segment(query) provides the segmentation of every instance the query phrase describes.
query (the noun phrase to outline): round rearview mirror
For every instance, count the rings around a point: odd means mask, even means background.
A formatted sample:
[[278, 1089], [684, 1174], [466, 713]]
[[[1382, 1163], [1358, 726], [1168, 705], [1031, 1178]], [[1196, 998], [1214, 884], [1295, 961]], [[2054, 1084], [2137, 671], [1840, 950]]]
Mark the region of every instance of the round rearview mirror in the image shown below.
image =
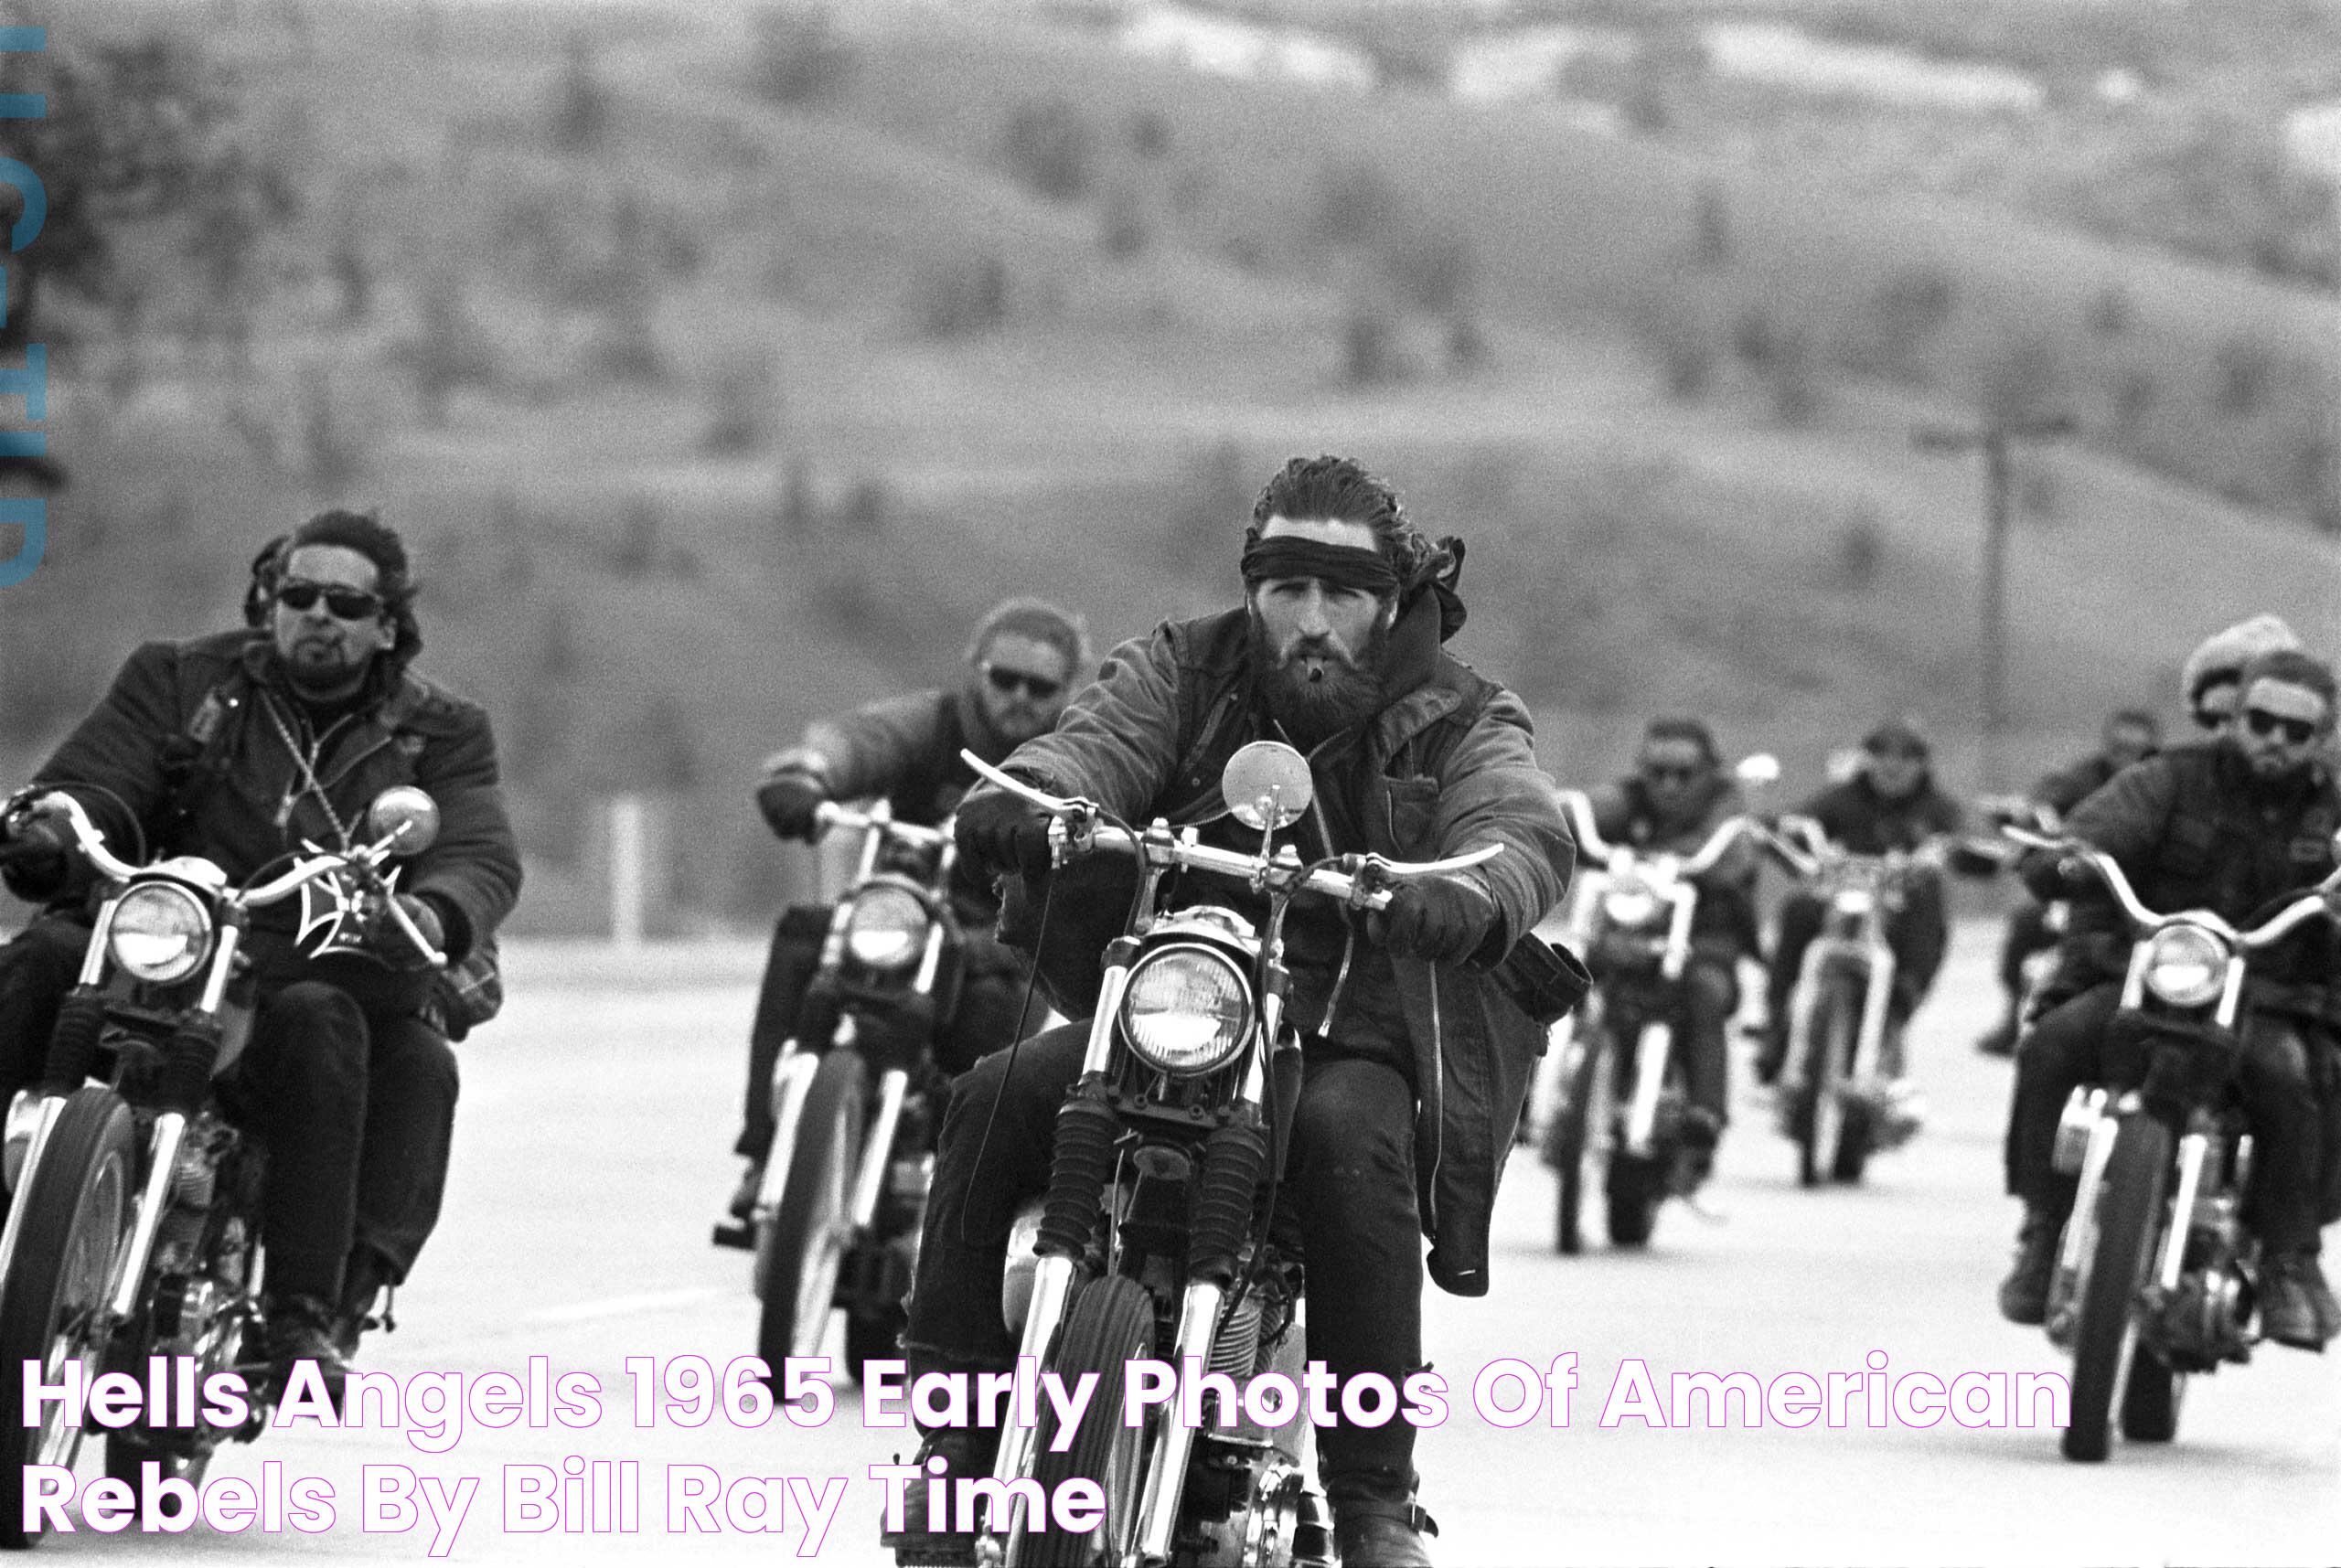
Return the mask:
[[1290, 746], [1273, 741], [1259, 741], [1245, 745], [1232, 756], [1223, 771], [1222, 790], [1227, 808], [1244, 824], [1256, 829], [1282, 827], [1298, 819], [1307, 810], [1313, 796], [1313, 784], [1307, 761]]
[[367, 836], [374, 841], [390, 840], [393, 852], [405, 857], [419, 853], [434, 842], [440, 828], [440, 812], [434, 801], [423, 789], [412, 785], [397, 785], [382, 791], [370, 805], [367, 817]]
[[1741, 761], [1735, 769], [1736, 776], [1745, 784], [1757, 786], [1769, 785], [1777, 782], [1780, 775], [1780, 765], [1773, 754], [1758, 752], [1748, 756]]

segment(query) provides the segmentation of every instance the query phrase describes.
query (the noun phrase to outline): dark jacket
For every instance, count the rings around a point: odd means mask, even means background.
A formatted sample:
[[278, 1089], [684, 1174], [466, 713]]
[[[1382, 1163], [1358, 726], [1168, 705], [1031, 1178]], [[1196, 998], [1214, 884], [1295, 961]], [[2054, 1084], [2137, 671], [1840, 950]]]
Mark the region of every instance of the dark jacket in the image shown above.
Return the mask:
[[[2287, 784], [2272, 787], [2258, 782], [2233, 746], [2216, 741], [2166, 750], [2126, 770], [2080, 805], [2066, 820], [2067, 830], [2106, 852], [2121, 865], [2143, 904], [2157, 913], [2204, 908], [2241, 927], [2263, 919], [2290, 895], [2313, 885], [2334, 870], [2333, 833], [2341, 824], [2341, 790], [2322, 764]], [[2129, 955], [2130, 940], [2122, 919], [2093, 880], [2078, 894], [2067, 957], [2094, 977], [2119, 976]], [[2331, 922], [2316, 920], [2252, 963], [2256, 983], [2304, 986], [2329, 993], [2338, 981], [2336, 938]], [[2062, 896], [2053, 855], [2028, 858], [2024, 871], [2036, 891]]]
[[2034, 784], [2027, 798], [2049, 807], [2062, 817], [2113, 778], [2119, 771], [2109, 757], [2098, 752], [2044, 776]]
[[[1394, 698], [1371, 724], [1331, 738], [1309, 754], [1318, 796], [1314, 828], [1338, 851], [1370, 850], [1402, 859], [1441, 859], [1494, 842], [1505, 851], [1471, 871], [1495, 901], [1500, 927], [1486, 953], [1495, 962], [1560, 901], [1575, 855], [1554, 784], [1534, 763], [1529, 718], [1519, 699], [1438, 649], [1438, 604], [1427, 592], [1400, 617], [1390, 640]], [[1224, 763], [1242, 744], [1276, 735], [1256, 696], [1245, 611], [1169, 624], [1117, 649], [1053, 732], [1025, 744], [1011, 756], [1008, 770], [1055, 794], [1085, 795], [1127, 820], [1229, 826], [1218, 788]], [[1488, 1289], [1488, 1219], [1545, 1031], [1515, 1004], [1505, 971], [1445, 966], [1391, 954], [1417, 1087], [1416, 1178], [1432, 1278], [1450, 1293], [1476, 1296]], [[1091, 975], [1103, 943], [1085, 943]], [[1117, 933], [1127, 902], [1108, 909]]]
[[1799, 813], [1815, 818], [1833, 841], [1852, 853], [1876, 856], [1896, 849], [1915, 850], [1936, 836], [1958, 833], [1962, 824], [1962, 809], [1927, 777], [1908, 797], [1889, 802], [1876, 790], [1865, 773], [1822, 791], [1799, 808]]
[[[271, 708], [294, 737], [306, 740], [306, 721], [264, 633], [239, 630], [177, 644], [147, 644], [130, 656], [106, 697], [35, 775], [34, 784], [63, 789], [80, 800], [115, 853], [132, 859], [143, 840], [148, 859], [184, 853], [208, 858], [238, 882], [301, 851], [304, 840], [337, 849], [344, 842], [324, 806], [304, 786], [297, 760], [269, 715]], [[414, 784], [431, 794], [442, 815], [439, 837], [422, 852], [401, 861], [401, 891], [429, 896], [444, 915], [449, 957], [458, 960], [495, 930], [518, 899], [522, 869], [500, 789], [492, 733], [484, 709], [412, 672], [381, 665], [358, 709], [330, 728], [314, 771], [340, 824], [355, 834], [373, 796], [393, 784]], [[22, 896], [70, 906], [85, 896], [93, 874], [77, 855], [62, 880], [37, 886], [12, 873], [11, 887]], [[299, 901], [289, 901], [255, 915], [258, 929], [292, 931]]]
[[1012, 750], [992, 731], [972, 693], [935, 689], [908, 694], [865, 706], [848, 714], [814, 720], [799, 744], [775, 754], [764, 765], [764, 778], [794, 771], [819, 779], [831, 798], [846, 801], [885, 795], [895, 820], [931, 827], [950, 814], [977, 776], [959, 755], [963, 747], [996, 764]]
[[[1709, 780], [1705, 791], [1672, 822], [1660, 816], [1638, 776], [1630, 775], [1588, 793], [1596, 827], [1605, 841], [1652, 853], [1694, 854], [1724, 822], [1746, 811], [1745, 799], [1735, 780], [1719, 771]], [[1712, 943], [1757, 957], [1760, 951], [1757, 930], [1756, 891], [1759, 864], [1748, 839], [1741, 838], [1698, 879], [1699, 897], [1692, 923], [1692, 937], [1704, 947]]]

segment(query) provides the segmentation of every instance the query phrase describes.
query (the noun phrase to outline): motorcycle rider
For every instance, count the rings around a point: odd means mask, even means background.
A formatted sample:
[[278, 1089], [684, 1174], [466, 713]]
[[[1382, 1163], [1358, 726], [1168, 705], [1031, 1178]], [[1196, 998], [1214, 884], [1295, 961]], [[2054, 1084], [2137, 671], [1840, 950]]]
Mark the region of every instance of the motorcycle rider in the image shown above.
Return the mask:
[[[406, 549], [397, 533], [369, 515], [337, 510], [313, 517], [255, 566], [267, 613], [248, 629], [137, 649], [102, 701], [38, 771], [33, 784], [73, 795], [118, 853], [205, 856], [238, 882], [287, 864], [306, 841], [335, 850], [359, 841], [367, 805], [390, 784], [419, 784], [438, 804], [440, 837], [407, 862], [398, 901], [424, 936], [456, 962], [486, 943], [517, 898], [522, 876], [486, 712], [412, 670], [421, 642]], [[266, 1142], [267, 1347], [277, 1389], [295, 1360], [315, 1360], [333, 1390], [379, 1288], [404, 1281], [439, 1215], [458, 1085], [442, 991], [395, 924], [384, 920], [367, 939], [390, 967], [345, 953], [313, 958], [294, 944], [299, 900], [258, 912], [242, 947], [255, 968], [257, 1010], [247, 1052], [221, 1088], [224, 1102]], [[0, 1093], [38, 1079], [60, 1000], [73, 985], [91, 934], [94, 875], [59, 823], [38, 817], [0, 851], [9, 889], [45, 910], [0, 952]]]
[[[1487, 1289], [1487, 1217], [1544, 1032], [1513, 998], [1530, 964], [1566, 967], [1528, 933], [1565, 892], [1574, 853], [1554, 784], [1534, 763], [1525, 708], [1439, 648], [1464, 618], [1453, 586], [1463, 547], [1419, 533], [1388, 486], [1346, 458], [1292, 459], [1261, 492], [1244, 541], [1245, 603], [1223, 613], [1166, 624], [1117, 649], [1055, 731], [1017, 750], [1007, 770], [1046, 791], [1093, 799], [1126, 820], [1199, 825], [1207, 842], [1258, 848], [1220, 804], [1222, 765], [1245, 741], [1278, 738], [1309, 753], [1318, 795], [1296, 833], [1304, 858], [1370, 848], [1409, 860], [1450, 856], [1492, 842], [1505, 852], [1463, 874], [1401, 883], [1385, 915], [1360, 922], [1321, 901], [1296, 903], [1286, 929], [1291, 1019], [1305, 1039], [1304, 1078], [1285, 1180], [1307, 1249], [1309, 1353], [1343, 1379], [1372, 1370], [1398, 1382], [1420, 1366], [1421, 1213], [1433, 1213], [1429, 1275], [1449, 1292], [1476, 1296]], [[1089, 1028], [1075, 1024], [985, 1059], [956, 1085], [941, 1139], [904, 1339], [913, 1371], [1008, 1367], [1016, 1352], [998, 1308], [1008, 1232], [1017, 1207], [1046, 1184], [1057, 1109], [1078, 1073]], [[1411, 1425], [1320, 1427], [1321, 1468], [1342, 1559], [1354, 1565], [1424, 1563]], [[1047, 817], [1012, 793], [981, 784], [962, 803], [957, 830], [964, 853], [984, 864], [1038, 877], [1048, 869]], [[1128, 896], [1080, 897], [1076, 865], [1059, 874], [1041, 965], [1059, 947], [1094, 991], [1102, 937], [1059, 940], [1067, 925], [1119, 931]], [[920, 1462], [940, 1454], [954, 1476], [987, 1470], [998, 1431], [930, 1431]], [[906, 1552], [964, 1550], [966, 1539], [927, 1534], [919, 1487], [903, 1534], [888, 1540]]]
[[[2159, 726], [2153, 715], [2138, 709], [2123, 709], [2106, 719], [2098, 752], [2041, 778], [2024, 797], [2029, 804], [2047, 809], [2058, 819], [2130, 764], [2154, 753], [2159, 746]], [[2019, 1012], [2025, 986], [2024, 966], [2033, 955], [2055, 946], [2058, 938], [2048, 925], [2048, 903], [2027, 900], [2011, 915], [1999, 959], [1999, 978], [2005, 999], [2004, 1015], [1976, 1044], [1986, 1055], [2012, 1054], [2020, 1025]]]
[[[2076, 809], [2065, 828], [2120, 862], [2142, 902], [2157, 912], [2202, 907], [2245, 926], [2332, 872], [2341, 793], [2319, 752], [2333, 734], [2336, 688], [2330, 666], [2295, 650], [2278, 650], [2250, 662], [2237, 681], [2239, 719], [2209, 741], [2172, 748], [2129, 769]], [[2244, 1006], [2238, 1093], [2254, 1135], [2256, 1154], [2243, 1216], [2263, 1244], [2259, 1286], [2262, 1332], [2279, 1343], [2316, 1349], [2341, 1329], [2341, 1313], [2318, 1264], [2319, 1112], [2311, 1093], [2311, 1054], [2334, 1051], [2341, 1024], [2341, 946], [2329, 922], [2316, 921], [2255, 958]], [[2038, 852], [2021, 863], [2027, 880], [2043, 896], [2076, 896], [2075, 914], [2045, 1011], [2021, 1047], [2005, 1150], [2008, 1190], [2025, 1202], [2016, 1264], [2000, 1289], [2000, 1310], [2013, 1322], [2043, 1321], [2060, 1228], [2074, 1199], [2075, 1178], [2054, 1171], [2050, 1155], [2061, 1110], [2075, 1085], [2134, 1078], [2139, 1064], [2105, 1040], [2131, 944], [2096, 881], [2068, 883], [2058, 857]]]
[[[1929, 743], [1912, 720], [1883, 722], [1865, 738], [1854, 776], [1823, 789], [1797, 810], [1818, 822], [1832, 842], [1855, 854], [1881, 855], [1896, 849], [1913, 853], [1961, 830], [1962, 809], [1931, 781]], [[1886, 1053], [1889, 1077], [1902, 1072], [1902, 1029], [1928, 992], [1945, 954], [1948, 938], [1944, 890], [1939, 869], [1926, 869], [1906, 880], [1902, 906], [1887, 913], [1884, 934], [1897, 959], [1888, 1006]], [[1790, 998], [1804, 953], [1822, 928], [1827, 912], [1823, 901], [1804, 888], [1790, 891], [1780, 904], [1775, 946], [1768, 975], [1768, 1019], [1757, 1062], [1758, 1076], [1768, 1084], [1777, 1081], [1787, 1060]]]
[[[1757, 858], [1745, 840], [1735, 845], [1698, 879], [1698, 900], [1692, 919], [1690, 956], [1684, 976], [1687, 1002], [1684, 1038], [1689, 1101], [1683, 1136], [1705, 1173], [1728, 1119], [1727, 1024], [1738, 1003], [1737, 960], [1760, 956], [1756, 909]], [[1589, 793], [1596, 828], [1605, 841], [1654, 853], [1694, 854], [1724, 822], [1746, 810], [1737, 782], [1722, 767], [1722, 755], [1709, 727], [1699, 719], [1661, 717], [1648, 722], [1632, 774]]]
[[[769, 758], [755, 794], [757, 806], [776, 836], [812, 842], [820, 804], [883, 795], [896, 821], [932, 827], [951, 813], [976, 775], [960, 756], [963, 747], [993, 763], [1055, 724], [1088, 662], [1085, 626], [1078, 617], [1038, 599], [1017, 598], [998, 604], [980, 620], [967, 647], [965, 677], [955, 689], [930, 689], [893, 698], [809, 724], [801, 742]], [[796, 1030], [805, 993], [818, 968], [832, 911], [824, 903], [786, 911], [776, 925], [752, 1029], [742, 1131], [734, 1148], [748, 1163], [727, 1207], [742, 1221], [752, 1212], [774, 1135], [770, 1084], [782, 1047]], [[1028, 965], [991, 935], [998, 902], [974, 874], [966, 874], [955, 900], [965, 940], [962, 986], [953, 1024], [936, 1045], [938, 1060], [955, 1073], [1019, 1035]]]
[[2242, 668], [2262, 654], [2285, 650], [2301, 651], [2304, 645], [2288, 624], [2276, 615], [2262, 613], [2229, 626], [2206, 639], [2187, 657], [2181, 668], [2182, 692], [2195, 724], [2207, 735], [2217, 735], [2231, 721], [2237, 710]]

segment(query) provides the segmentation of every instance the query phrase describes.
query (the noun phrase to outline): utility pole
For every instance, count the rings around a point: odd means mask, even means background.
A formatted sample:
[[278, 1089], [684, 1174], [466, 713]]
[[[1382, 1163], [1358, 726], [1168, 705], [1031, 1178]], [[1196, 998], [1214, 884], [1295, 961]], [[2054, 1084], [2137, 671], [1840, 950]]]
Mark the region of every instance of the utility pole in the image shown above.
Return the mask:
[[1947, 452], [1983, 451], [1985, 462], [1985, 525], [1979, 619], [1981, 770], [1984, 788], [1995, 792], [2006, 788], [2004, 748], [2007, 717], [2006, 556], [2013, 510], [2010, 443], [2016, 440], [2045, 441], [2072, 433], [2077, 423], [2070, 416], [2060, 415], [2033, 420], [1994, 421], [1973, 430], [1926, 426], [1914, 432], [1913, 443], [1922, 450]]

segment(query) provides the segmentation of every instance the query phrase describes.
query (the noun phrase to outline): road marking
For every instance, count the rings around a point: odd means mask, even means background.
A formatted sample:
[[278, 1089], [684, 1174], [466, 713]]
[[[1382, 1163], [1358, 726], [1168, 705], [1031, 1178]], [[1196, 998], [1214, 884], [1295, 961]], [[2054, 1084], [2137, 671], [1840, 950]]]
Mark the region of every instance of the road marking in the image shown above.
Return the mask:
[[678, 1307], [696, 1306], [727, 1293], [714, 1287], [693, 1288], [644, 1293], [570, 1304], [524, 1315], [523, 1321], [533, 1324], [564, 1324], [646, 1314]]

